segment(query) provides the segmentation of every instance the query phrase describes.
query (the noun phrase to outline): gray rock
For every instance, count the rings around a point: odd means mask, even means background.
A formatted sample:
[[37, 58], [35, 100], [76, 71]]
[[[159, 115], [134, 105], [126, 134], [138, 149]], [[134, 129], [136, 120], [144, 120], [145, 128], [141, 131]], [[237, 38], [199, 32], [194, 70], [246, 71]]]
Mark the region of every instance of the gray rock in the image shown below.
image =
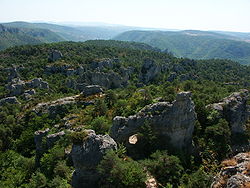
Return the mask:
[[172, 82], [177, 78], [177, 73], [173, 72], [171, 73], [170, 74], [167, 79], [167, 81]]
[[214, 179], [215, 179], [212, 184], [211, 187], [212, 188], [222, 187], [231, 188], [236, 188], [245, 187], [247, 182], [248, 184], [250, 181], [249, 171], [250, 157], [250, 153], [248, 152], [244, 153], [240, 153], [235, 156], [230, 160], [235, 161], [235, 164], [233, 165], [231, 163], [229, 164], [233, 166], [228, 166], [222, 168], [220, 172]]
[[104, 90], [100, 87], [102, 86], [96, 85], [90, 85], [85, 87], [84, 87], [81, 93], [82, 95], [87, 96], [94, 95], [100, 93], [104, 92], [102, 91]]
[[[120, 75], [119, 74], [112, 71], [106, 73], [104, 72], [92, 72], [90, 71], [83, 74], [80, 79], [81, 82], [77, 82], [80, 83], [88, 83], [88, 85], [99, 85], [105, 88], [120, 88], [126, 86], [128, 83], [128, 78], [124, 78]], [[85, 82], [82, 82], [83, 81]]]
[[73, 143], [71, 154], [75, 170], [73, 174], [72, 181], [72, 185], [74, 188], [91, 187], [97, 187], [97, 185], [99, 178], [98, 174], [95, 168], [100, 162], [107, 151], [112, 149], [115, 150], [117, 149], [117, 145], [116, 143], [110, 136], [106, 135], [96, 135], [94, 131], [90, 130], [86, 130], [87, 134], [86, 138], [82, 143], [74, 144]]
[[144, 63], [141, 70], [141, 75], [139, 77], [141, 78], [139, 78], [143, 83], [147, 83], [155, 79], [160, 72], [161, 74], [161, 67], [154, 62], [154, 61], [150, 59], [146, 59], [145, 58]]
[[49, 55], [48, 60], [52, 62], [53, 62], [63, 57], [62, 53], [61, 52], [57, 50], [55, 50], [51, 51], [51, 53]]
[[237, 174], [229, 178], [228, 182], [227, 180], [227, 186], [225, 187], [230, 188], [238, 188], [245, 187], [245, 184], [250, 182], [250, 177], [247, 176], [243, 174]]
[[99, 70], [103, 70], [105, 68], [112, 69], [114, 65], [114, 63], [118, 63], [119, 61], [119, 59], [104, 59], [104, 60], [97, 62], [93, 62], [91, 63], [91, 67], [92, 69], [96, 69], [98, 68]]
[[8, 98], [4, 98], [0, 100], [0, 106], [1, 106], [7, 103], [12, 104], [21, 104], [17, 99], [16, 97], [6, 97]]
[[246, 130], [246, 122], [249, 118], [249, 106], [247, 105], [247, 101], [249, 97], [249, 91], [247, 90], [240, 90], [240, 92], [236, 92], [232, 94], [228, 97], [224, 98], [221, 102], [212, 104], [207, 106], [207, 108], [210, 108], [218, 111], [221, 115], [223, 117], [229, 122], [232, 132], [233, 133], [244, 133]]
[[44, 130], [39, 130], [35, 132], [34, 140], [36, 148], [36, 157], [35, 159], [37, 167], [39, 165], [39, 161], [43, 153], [47, 150], [46, 141], [47, 140], [43, 140], [46, 136], [48, 133], [50, 129], [48, 128]]
[[42, 78], [36, 78], [32, 79], [32, 80], [25, 83], [26, 87], [31, 88], [38, 88], [45, 89], [49, 89], [48, 83], [42, 80]]
[[23, 93], [25, 94], [26, 93], [30, 95], [35, 95], [36, 93], [34, 89], [29, 89], [31, 90], [27, 90]]
[[[7, 90], [9, 90], [10, 96], [18, 96], [24, 93], [25, 91], [25, 89], [32, 88], [38, 88], [45, 89], [49, 89], [49, 87], [48, 83], [44, 81], [40, 78], [37, 78], [33, 79], [30, 81], [25, 82], [17, 78], [18, 79], [13, 79], [6, 87]], [[31, 95], [33, 94], [27, 93]]]
[[75, 96], [68, 97], [57, 99], [57, 100], [44, 103], [40, 103], [35, 106], [32, 111], [39, 115], [41, 115], [47, 113], [48, 113], [50, 117], [55, 117], [56, 115], [65, 113], [65, 109], [69, 106], [78, 103], [77, 97], [78, 99], [79, 95], [77, 95]]
[[10, 72], [8, 77], [8, 81], [10, 81], [16, 78], [19, 78], [20, 76], [18, 72], [18, 68], [16, 66], [12, 66], [12, 68], [9, 68], [8, 71]]
[[128, 144], [129, 137], [133, 135], [138, 133], [140, 127], [146, 122], [148, 122], [159, 137], [162, 138], [163, 144], [162, 142], [163, 148], [168, 149], [169, 144], [175, 149], [189, 152], [192, 147], [192, 135], [196, 118], [196, 112], [195, 114], [194, 104], [191, 99], [191, 92], [182, 92], [177, 95], [176, 100], [171, 103], [165, 102], [160, 102], [146, 106], [138, 113], [135, 115], [127, 117], [129, 118], [116, 116], [113, 120], [113, 125], [111, 128], [111, 135], [114, 140], [120, 143]]

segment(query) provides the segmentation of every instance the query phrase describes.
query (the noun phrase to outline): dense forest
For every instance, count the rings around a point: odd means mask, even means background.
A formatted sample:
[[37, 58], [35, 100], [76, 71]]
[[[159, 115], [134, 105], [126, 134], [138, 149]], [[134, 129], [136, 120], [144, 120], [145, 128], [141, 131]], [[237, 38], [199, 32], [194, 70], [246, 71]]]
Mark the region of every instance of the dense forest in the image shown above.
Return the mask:
[[[138, 30], [136, 31], [128, 31], [121, 34], [113, 38], [116, 40], [142, 42], [158, 48], [162, 50], [166, 50], [172, 53], [178, 57], [183, 57], [195, 59], [207, 59], [216, 58], [225, 59], [229, 59], [240, 62], [242, 64], [250, 64], [250, 59], [249, 55], [250, 51], [250, 44], [247, 40], [243, 38], [237, 37], [237, 35], [230, 35], [230, 32], [228, 33], [219, 32], [219, 33], [207, 31], [185, 30], [187, 31], [144, 31]], [[247, 38], [247, 33], [245, 35]]]
[[[244, 131], [235, 132], [232, 122], [227, 115], [222, 115], [215, 108], [211, 108], [211, 104], [222, 102], [226, 97], [231, 96], [228, 100], [239, 97], [244, 107], [248, 104], [245, 99], [250, 79], [250, 67], [242, 65], [234, 61], [213, 59], [207, 60], [196, 60], [184, 58], [178, 58], [167, 52], [162, 52], [158, 49], [142, 43], [114, 41], [93, 40], [84, 42], [63, 42], [47, 44], [16, 46], [0, 52], [0, 162], [0, 187], [22, 187], [26, 188], [41, 187], [80, 187], [77, 183], [77, 173], [87, 169], [89, 177], [95, 180], [95, 187], [129, 187], [133, 188], [146, 187], [152, 179], [157, 183], [158, 187], [173, 188], [177, 187], [190, 188], [210, 187], [214, 177], [220, 172], [221, 162], [244, 150], [244, 146], [249, 146], [250, 132], [250, 124], [245, 116]], [[189, 105], [193, 115], [190, 145], [193, 149], [183, 148], [176, 149], [170, 145], [165, 147], [159, 133], [150, 122], [150, 117], [156, 117], [163, 112], [159, 109], [152, 111], [154, 104], [162, 104], [173, 110], [175, 104], [184, 109]], [[138, 143], [133, 147], [127, 143], [119, 140], [114, 133], [118, 116], [128, 122], [130, 118], [142, 118], [146, 113], [148, 118], [140, 125], [133, 136]], [[111, 148], [100, 155], [97, 151], [91, 159], [83, 148], [96, 151], [108, 146]], [[96, 149], [95, 142], [90, 142], [94, 138], [103, 144]], [[88, 164], [81, 164], [83, 159], [90, 160]]]

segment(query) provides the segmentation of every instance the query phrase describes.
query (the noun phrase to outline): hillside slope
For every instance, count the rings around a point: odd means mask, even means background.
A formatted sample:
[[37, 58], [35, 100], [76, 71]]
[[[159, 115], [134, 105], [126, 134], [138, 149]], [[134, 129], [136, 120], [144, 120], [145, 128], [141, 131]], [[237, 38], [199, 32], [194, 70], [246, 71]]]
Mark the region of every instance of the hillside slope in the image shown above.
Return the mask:
[[0, 50], [5, 49], [9, 47], [28, 44], [33, 44], [46, 43], [63, 41], [64, 39], [58, 35], [49, 30], [45, 29], [33, 28], [20, 28], [22, 27], [17, 28], [11, 27], [7, 27], [1, 24], [0, 25]]
[[209, 59], [213, 58], [228, 59], [234, 60], [239, 62], [242, 64], [250, 64], [250, 43], [245, 42], [241, 41], [231, 40], [232, 36], [212, 32], [194, 31], [180, 31], [176, 32], [172, 31], [129, 31], [121, 34], [114, 38], [116, 40], [129, 41], [142, 42], [161, 49], [162, 50], [167, 50], [172, 53], [178, 57], [183, 57], [195, 59]]

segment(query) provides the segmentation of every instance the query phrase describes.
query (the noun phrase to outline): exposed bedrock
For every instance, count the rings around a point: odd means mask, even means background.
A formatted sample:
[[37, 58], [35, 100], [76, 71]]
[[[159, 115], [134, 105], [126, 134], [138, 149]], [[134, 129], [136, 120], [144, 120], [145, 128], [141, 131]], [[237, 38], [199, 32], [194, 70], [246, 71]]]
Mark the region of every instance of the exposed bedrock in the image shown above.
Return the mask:
[[96, 135], [94, 131], [92, 130], [86, 130], [86, 138], [80, 143], [75, 143], [73, 144], [71, 154], [75, 170], [73, 174], [72, 181], [72, 186], [75, 188], [91, 187], [93, 188], [98, 187], [99, 176], [97, 171], [96, 170], [97, 165], [98, 165], [107, 151], [112, 149], [115, 150], [117, 149], [117, 145], [115, 141], [108, 135]]
[[168, 149], [169, 146], [177, 150], [185, 152], [189, 152], [192, 147], [192, 137], [196, 116], [194, 103], [191, 99], [191, 92], [182, 92], [177, 95], [176, 99], [172, 103], [166, 102], [160, 102], [153, 104], [149, 105], [145, 107], [135, 115], [127, 117], [122, 117], [118, 116], [113, 119], [113, 125], [111, 128], [111, 137], [119, 143], [129, 144], [129, 138], [134, 135], [138, 133], [141, 126], [143, 126], [147, 121], [151, 126], [156, 134], [162, 141], [162, 145], [164, 149]]
[[231, 127], [232, 133], [244, 133], [246, 130], [246, 123], [249, 118], [250, 113], [249, 110], [249, 105], [247, 105], [247, 101], [249, 97], [249, 91], [245, 89], [233, 93], [229, 96], [223, 99], [221, 102], [208, 105], [208, 108], [211, 108], [218, 111], [221, 115], [223, 117], [228, 121]]

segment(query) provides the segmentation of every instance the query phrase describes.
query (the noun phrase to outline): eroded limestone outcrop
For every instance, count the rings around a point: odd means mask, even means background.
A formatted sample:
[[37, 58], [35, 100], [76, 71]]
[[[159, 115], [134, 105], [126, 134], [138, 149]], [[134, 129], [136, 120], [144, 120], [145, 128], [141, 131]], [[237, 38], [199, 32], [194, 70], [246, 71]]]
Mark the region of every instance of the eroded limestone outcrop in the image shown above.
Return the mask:
[[51, 62], [55, 61], [63, 57], [62, 53], [60, 51], [56, 50], [52, 50], [49, 55], [48, 60]]
[[90, 187], [94, 188], [98, 186], [98, 181], [100, 177], [99, 176], [96, 170], [96, 167], [100, 162], [107, 151], [112, 149], [115, 150], [117, 149], [117, 145], [116, 143], [110, 136], [106, 135], [96, 135], [94, 131], [92, 130], [85, 130], [86, 132], [86, 136], [82, 142], [80, 143], [74, 143], [72, 148], [71, 155], [75, 169], [72, 179], [72, 186], [75, 188]]
[[232, 133], [244, 133], [246, 130], [246, 122], [249, 118], [250, 113], [249, 112], [249, 106], [247, 105], [247, 101], [249, 97], [249, 91], [245, 89], [238, 92], [233, 93], [229, 96], [223, 99], [221, 102], [212, 104], [207, 107], [218, 111], [222, 117], [226, 119], [229, 123], [231, 127]]
[[246, 153], [240, 153], [235, 156], [231, 159], [223, 161], [222, 164], [223, 167], [218, 175], [215, 179], [211, 186], [213, 188], [225, 187], [226, 188], [232, 188], [249, 187], [250, 185], [250, 152]]
[[4, 98], [0, 100], [0, 106], [1, 106], [7, 103], [12, 104], [20, 104], [20, 103], [17, 99], [16, 97], [6, 97], [8, 98]]
[[32, 111], [39, 115], [47, 113], [50, 117], [54, 117], [59, 114], [65, 113], [65, 111], [70, 105], [74, 105], [74, 104], [78, 103], [77, 97], [78, 99], [79, 95], [75, 95], [75, 96], [66, 97], [58, 99], [57, 100], [44, 103], [40, 103], [35, 106]]
[[96, 85], [90, 85], [85, 87], [84, 87], [81, 93], [82, 95], [87, 96], [94, 95], [100, 93], [104, 92], [102, 91], [104, 90], [100, 87], [102, 86]]
[[18, 96], [24, 93], [26, 89], [32, 89], [36, 88], [45, 89], [49, 89], [49, 86], [47, 82], [42, 80], [42, 78], [35, 78], [29, 81], [23, 81], [18, 78], [14, 79], [6, 86], [7, 91], [8, 89], [9, 91], [10, 96]]
[[191, 92], [182, 92], [177, 95], [176, 100], [171, 103], [167, 102], [159, 102], [145, 107], [139, 112], [135, 115], [127, 117], [129, 118], [119, 116], [115, 117], [113, 121], [113, 125], [111, 128], [111, 135], [114, 140], [118, 142], [122, 142], [128, 145], [129, 137], [138, 133], [140, 126], [142, 126], [147, 122], [149, 123], [159, 138], [160, 137], [162, 140], [162, 146], [168, 147], [169, 145], [174, 148], [178, 150], [185, 151], [189, 151], [192, 147], [192, 137], [196, 116], [194, 103], [191, 99]]
[[145, 58], [144, 63], [141, 69], [140, 79], [143, 83], [147, 83], [155, 79], [160, 72], [161, 74], [161, 67], [155, 63], [156, 62], [150, 59], [146, 59]]

